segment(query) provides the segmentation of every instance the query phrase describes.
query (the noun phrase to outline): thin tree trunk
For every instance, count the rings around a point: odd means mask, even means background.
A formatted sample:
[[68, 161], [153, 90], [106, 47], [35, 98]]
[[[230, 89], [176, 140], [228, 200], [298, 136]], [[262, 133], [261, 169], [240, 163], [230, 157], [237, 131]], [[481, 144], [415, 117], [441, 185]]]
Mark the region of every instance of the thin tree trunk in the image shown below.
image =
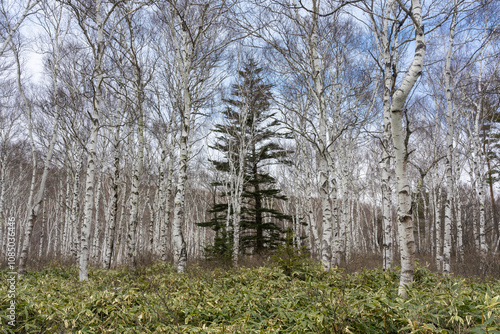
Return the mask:
[[415, 255], [415, 247], [411, 206], [411, 202], [410, 189], [407, 176], [407, 165], [408, 161], [407, 146], [407, 139], [402, 124], [405, 103], [409, 94], [422, 72], [426, 47], [421, 15], [421, 7], [420, 0], [412, 0], [411, 13], [409, 12], [414, 24], [416, 44], [414, 57], [410, 68], [399, 88], [394, 93], [391, 105], [391, 126], [393, 143], [395, 155], [395, 165], [398, 201], [398, 220], [399, 224], [398, 228], [400, 239], [401, 272], [398, 293], [401, 297], [406, 297], [406, 287], [413, 282]]
[[71, 248], [72, 254], [76, 259], [80, 253], [80, 244], [79, 240], [80, 235], [79, 226], [80, 228], [79, 205], [79, 197], [80, 177], [83, 161], [83, 154], [78, 154], [76, 164], [76, 168], [74, 172], [74, 179], [71, 210]]
[[446, 143], [447, 147], [445, 164], [446, 168], [446, 185], [447, 197], [445, 205], [444, 237], [443, 260], [443, 273], [450, 273], [451, 243], [452, 205], [452, 201], [454, 197], [453, 176], [453, 172], [452, 168], [453, 164], [453, 149], [454, 129], [453, 102], [451, 88], [451, 63], [453, 51], [455, 30], [457, 19], [458, 10], [457, 5], [457, 0], [455, 0], [452, 20], [450, 28], [447, 54], [444, 73], [447, 108], [447, 126]]
[[99, 118], [101, 114], [102, 106], [104, 78], [104, 53], [105, 49], [104, 32], [104, 25], [101, 11], [102, 7], [101, 0], [95, 0], [95, 19], [97, 31], [96, 52], [94, 56], [95, 92], [93, 99], [93, 108], [91, 117], [91, 131], [87, 151], [87, 168], [84, 218], [81, 233], [80, 265], [79, 272], [79, 280], [84, 281], [88, 280], [89, 244], [89, 239], [91, 228], [93, 214], [94, 180], [96, 164], [96, 155], [99, 126]]
[[[80, 246], [80, 257], [79, 280], [84, 281], [88, 280], [89, 246], [89, 242], [91, 227], [93, 220], [94, 194], [94, 184], [96, 164], [96, 158], [97, 140], [99, 125], [98, 126], [97, 112], [94, 112], [91, 120], [92, 125], [90, 137], [87, 150], [87, 164], [86, 185], [84, 213], [84, 218], [81, 231]], [[100, 97], [95, 99], [100, 100]], [[98, 105], [101, 102], [97, 102]]]
[[113, 139], [113, 158], [114, 156], [113, 172], [110, 198], [111, 196], [111, 205], [108, 223], [106, 243], [104, 249], [104, 259], [103, 263], [105, 268], [110, 269], [111, 265], [111, 261], [113, 254], [115, 243], [116, 227], [118, 208], [118, 203], [119, 197], [118, 190], [120, 174], [120, 158], [119, 149], [120, 127], [118, 127], [115, 132]]
[[443, 246], [442, 239], [443, 241], [442, 235], [442, 231], [441, 226], [442, 228], [441, 215], [441, 207], [442, 203], [441, 198], [441, 187], [438, 179], [437, 172], [436, 170], [433, 194], [434, 217], [435, 231], [435, 262], [437, 271], [442, 271], [443, 265], [443, 261], [442, 250]]
[[[44, 196], [49, 169], [57, 137], [57, 133], [60, 114], [60, 110], [56, 102], [54, 109], [55, 113], [52, 132], [47, 155], [44, 161], [44, 169], [42, 174], [40, 186], [33, 202], [34, 186], [35, 179], [33, 177], [30, 192], [29, 204], [30, 210], [28, 221], [26, 225], [24, 237], [20, 252], [18, 268], [18, 275], [23, 276], [26, 272], [26, 266], [29, 249], [30, 247], [31, 235], [34, 223], [37, 217]], [[24, 93], [24, 90], [21, 83], [21, 66], [18, 51], [15, 51], [15, 58], [17, 66], [17, 81], [18, 89], [22, 96], [28, 110], [29, 115], [28, 119], [29, 123], [29, 134], [32, 147], [34, 151], [34, 145], [32, 133], [31, 107]], [[33, 175], [34, 176], [36, 172], [36, 158], [33, 151], [34, 166]]]
[[142, 106], [139, 106], [138, 131], [137, 129], [138, 139], [138, 144], [137, 157], [134, 166], [134, 170], [132, 178], [131, 199], [130, 216], [127, 237], [127, 258], [129, 269], [132, 270], [136, 268], [137, 262], [136, 264], [137, 239], [137, 231], [139, 208], [140, 177], [142, 173], [143, 158], [144, 152], [144, 128]]
[[95, 205], [94, 203], [95, 211], [95, 218], [94, 231], [92, 239], [92, 249], [91, 251], [92, 255], [92, 259], [96, 264], [98, 259], [99, 253], [99, 241], [100, 237], [99, 232], [101, 229], [99, 222], [100, 220], [99, 212], [100, 214], [100, 204], [102, 184], [102, 177], [103, 173], [100, 171], [97, 181], [97, 188], [95, 198]]
[[41, 259], [43, 253], [43, 249], [45, 240], [45, 235], [47, 227], [47, 219], [46, 214], [47, 216], [46, 204], [47, 206], [46, 199], [46, 194], [44, 194], [44, 197], [42, 203], [42, 211], [41, 218], [42, 222], [39, 246], [38, 258]]

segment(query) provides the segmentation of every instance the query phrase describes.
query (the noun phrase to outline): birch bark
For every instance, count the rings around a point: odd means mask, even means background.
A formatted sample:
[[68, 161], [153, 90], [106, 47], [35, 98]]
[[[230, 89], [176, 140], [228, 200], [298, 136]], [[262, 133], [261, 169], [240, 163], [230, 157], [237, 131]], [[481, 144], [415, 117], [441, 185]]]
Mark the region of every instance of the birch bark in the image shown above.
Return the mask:
[[[374, 13], [370, 12], [370, 17], [372, 25], [372, 29], [375, 35], [379, 52], [382, 56], [384, 65], [383, 72], [384, 87], [383, 96], [383, 120], [382, 155], [381, 166], [382, 172], [381, 179], [382, 201], [382, 247], [383, 267], [385, 271], [392, 267], [393, 259], [393, 251], [392, 236], [393, 232], [392, 211], [392, 197], [391, 180], [392, 172], [391, 161], [392, 157], [391, 140], [391, 98], [393, 97], [397, 74], [397, 65], [399, 61], [398, 44], [397, 37], [398, 29], [389, 28], [389, 23], [394, 12], [396, 0], [389, 0], [386, 5], [382, 22], [382, 31], [378, 29]], [[391, 41], [392, 30], [394, 30], [393, 40]]]
[[[26, 272], [26, 266], [29, 249], [30, 247], [31, 235], [34, 223], [38, 215], [44, 196], [49, 169], [56, 141], [60, 114], [60, 110], [57, 103], [57, 76], [53, 80], [53, 93], [55, 98], [53, 126], [48, 149], [47, 154], [44, 160], [44, 167], [39, 187], [33, 202], [32, 202], [34, 194], [34, 184], [35, 180], [33, 177], [30, 192], [30, 198], [29, 203], [30, 211], [20, 252], [18, 268], [18, 275], [23, 276]], [[21, 67], [19, 51], [13, 44], [13, 48], [17, 69], [17, 85], [19, 92], [20, 92], [28, 112], [28, 120], [29, 136], [32, 148], [34, 151], [34, 144], [32, 130], [32, 107], [25, 94], [23, 86], [21, 82]], [[33, 161], [34, 167], [33, 176], [35, 176], [36, 168], [36, 160], [35, 153], [33, 150]], [[59, 60], [57, 56], [55, 60]], [[56, 74], [53, 70], [54, 76]]]
[[319, 192], [322, 211], [322, 227], [321, 250], [321, 260], [323, 267], [327, 270], [331, 268], [333, 226], [330, 199], [330, 176], [328, 162], [328, 138], [327, 125], [326, 102], [324, 95], [323, 78], [323, 71], [319, 54], [318, 45], [318, 38], [319, 10], [317, 1], [313, 1], [312, 27], [310, 40], [310, 44], [312, 77], [314, 84], [314, 88], [313, 92], [318, 110], [319, 144], [318, 142], [319, 153], [318, 157], [319, 161], [319, 179], [320, 187]]
[[395, 165], [398, 201], [398, 229], [400, 237], [401, 269], [401, 273], [398, 294], [403, 297], [407, 297], [406, 287], [412, 283], [414, 274], [415, 250], [411, 204], [410, 189], [407, 176], [407, 169], [408, 155], [405, 141], [406, 137], [402, 124], [405, 103], [409, 94], [422, 72], [426, 48], [423, 24], [421, 14], [422, 9], [420, 0], [411, 0], [411, 12], [407, 9], [398, 1], [400, 7], [408, 13], [412, 19], [414, 26], [416, 43], [414, 57], [409, 70], [405, 76], [399, 88], [395, 91], [391, 104], [391, 126], [393, 143], [395, 155]]
[[145, 142], [144, 139], [144, 101], [145, 97], [144, 93], [145, 87], [143, 75], [143, 70], [139, 61], [139, 55], [136, 44], [137, 43], [133, 25], [133, 14], [134, 12], [132, 8], [126, 8], [127, 12], [123, 15], [127, 25], [129, 38], [128, 43], [124, 46], [133, 70], [133, 87], [135, 95], [134, 100], [134, 105], [137, 115], [137, 157], [135, 161], [132, 179], [130, 216], [127, 238], [127, 246], [128, 264], [130, 269], [135, 269], [137, 265], [136, 261], [137, 247], [137, 238], [136, 233], [139, 220], [139, 200], [141, 181], [141, 177], [143, 169], [144, 151]]
[[93, 108], [90, 116], [91, 126], [91, 131], [89, 140], [87, 146], [87, 166], [84, 209], [84, 216], [81, 233], [80, 261], [79, 266], [79, 280], [84, 281], [88, 280], [89, 244], [90, 231], [91, 229], [93, 213], [94, 183], [96, 164], [96, 160], [97, 144], [99, 128], [99, 118], [102, 112], [103, 87], [105, 74], [104, 69], [105, 39], [104, 41], [104, 21], [102, 15], [103, 6], [100, 0], [95, 0], [95, 21], [97, 37], [94, 52], [94, 85], [95, 93], [93, 97]]
[[117, 219], [119, 194], [118, 193], [120, 173], [120, 157], [119, 150], [120, 130], [120, 126], [118, 126], [118, 120], [115, 119], [116, 130], [115, 128], [112, 144], [113, 148], [113, 172], [111, 184], [111, 191], [110, 195], [111, 199], [111, 205], [109, 217], [107, 224], [107, 233], [106, 242], [104, 248], [104, 254], [103, 263], [105, 268], [110, 269], [111, 265], [111, 260], [113, 255], [115, 244], [116, 227]]
[[176, 195], [174, 201], [174, 215], [172, 227], [172, 241], [174, 253], [174, 262], [177, 272], [181, 273], [185, 271], [187, 260], [187, 251], [182, 229], [183, 227], [185, 211], [185, 191], [187, 179], [187, 175], [189, 146], [189, 141], [191, 129], [191, 110], [192, 106], [189, 82], [189, 74], [191, 70], [193, 51], [192, 47], [188, 42], [188, 32], [183, 29], [181, 45], [176, 45], [177, 51], [178, 63], [182, 64], [181, 75], [181, 89], [182, 93], [181, 118], [180, 143], [179, 148], [179, 165]]
[[446, 117], [447, 123], [446, 146], [446, 158], [445, 162], [446, 170], [446, 190], [447, 194], [445, 206], [444, 235], [443, 260], [443, 273], [450, 273], [451, 243], [452, 207], [452, 201], [454, 197], [453, 166], [453, 156], [454, 152], [453, 148], [454, 134], [454, 108], [451, 88], [452, 90], [451, 83], [452, 79], [451, 74], [451, 63], [453, 52], [455, 31], [457, 23], [458, 7], [458, 0], [454, 0], [454, 6], [449, 35], [448, 46], [444, 71], [445, 86], [446, 94], [447, 113]]

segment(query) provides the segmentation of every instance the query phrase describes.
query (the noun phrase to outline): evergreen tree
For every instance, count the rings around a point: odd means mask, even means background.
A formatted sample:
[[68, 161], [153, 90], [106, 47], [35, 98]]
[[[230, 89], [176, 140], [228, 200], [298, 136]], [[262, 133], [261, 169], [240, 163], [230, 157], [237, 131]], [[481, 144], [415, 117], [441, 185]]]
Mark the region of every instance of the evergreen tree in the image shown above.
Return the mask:
[[[232, 97], [223, 101], [228, 105], [222, 113], [225, 122], [215, 125], [214, 131], [219, 134], [212, 148], [220, 152], [223, 159], [211, 161], [221, 177], [212, 184], [219, 190], [221, 202], [214, 204], [210, 211], [213, 215], [212, 220], [198, 225], [212, 228], [216, 233], [214, 244], [206, 249], [208, 254], [229, 257], [234, 247], [238, 247], [240, 253], [260, 253], [266, 250], [273, 249], [282, 241], [283, 230], [281, 221], [292, 220], [290, 216], [276, 209], [276, 203], [287, 199], [276, 186], [276, 180], [269, 172], [269, 166], [282, 163], [288, 164], [287, 157], [290, 153], [278, 144], [277, 139], [286, 137], [277, 130], [279, 123], [270, 110], [271, 89], [272, 85], [264, 83], [262, 76], [262, 68], [258, 67], [254, 60], [250, 59], [239, 72], [239, 83], [232, 85]], [[237, 226], [239, 242], [235, 242], [233, 230]], [[241, 191], [237, 192], [239, 184]]]

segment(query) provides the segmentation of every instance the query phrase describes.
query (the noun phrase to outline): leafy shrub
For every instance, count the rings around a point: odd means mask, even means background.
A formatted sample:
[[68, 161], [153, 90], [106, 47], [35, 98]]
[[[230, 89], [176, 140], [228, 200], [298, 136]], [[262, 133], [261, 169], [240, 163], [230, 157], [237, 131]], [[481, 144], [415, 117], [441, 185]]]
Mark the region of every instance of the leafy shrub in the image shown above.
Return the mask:
[[[349, 275], [339, 270], [323, 271], [321, 266], [288, 258], [284, 263], [290, 268], [289, 276], [281, 266], [208, 271], [196, 268], [184, 274], [176, 274], [170, 265], [156, 264], [130, 273], [123, 270], [91, 270], [89, 282], [79, 282], [76, 268], [55, 267], [39, 272], [30, 273], [18, 280], [16, 301], [17, 323], [13, 328], [6, 324], [5, 312], [1, 313], [3, 329], [11, 333], [405, 333], [498, 333], [500, 325], [500, 285], [498, 281], [483, 282], [432, 274], [425, 268], [418, 268], [415, 282], [408, 290], [408, 299], [397, 297], [398, 271], [365, 270]], [[9, 304], [6, 283], [0, 286], [0, 309], [5, 310]], [[302, 279], [291, 279], [299, 270], [303, 275]], [[0, 272], [0, 279], [5, 282], [7, 272]]]
[[272, 257], [273, 263], [277, 265], [287, 276], [292, 277], [300, 278], [304, 279], [310, 266], [317, 266], [318, 264], [312, 262], [309, 258], [310, 254], [306, 246], [299, 246], [294, 243], [293, 233], [291, 229], [288, 229], [285, 234], [284, 242], [277, 247]]

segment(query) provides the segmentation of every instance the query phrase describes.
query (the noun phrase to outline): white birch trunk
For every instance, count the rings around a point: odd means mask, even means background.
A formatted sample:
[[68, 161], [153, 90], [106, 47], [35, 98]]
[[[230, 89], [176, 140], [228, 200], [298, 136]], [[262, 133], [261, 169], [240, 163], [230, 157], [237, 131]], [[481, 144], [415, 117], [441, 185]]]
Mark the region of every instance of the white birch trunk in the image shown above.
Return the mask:
[[[57, 132], [60, 114], [60, 111], [56, 102], [55, 109], [55, 114], [53, 122], [53, 128], [46, 157], [44, 161], [44, 168], [38, 190], [33, 203], [32, 201], [34, 193], [34, 183], [35, 179], [33, 177], [30, 192], [29, 205], [30, 209], [28, 221], [26, 225], [24, 237], [20, 251], [18, 269], [18, 275], [23, 276], [26, 272], [26, 266], [29, 249], [30, 247], [31, 235], [34, 223], [39, 211], [44, 196], [49, 169], [57, 137]], [[34, 149], [34, 145], [32, 133], [31, 107], [25, 95], [21, 82], [21, 67], [18, 50], [15, 50], [15, 58], [17, 66], [17, 83], [18, 89], [22, 96], [28, 110], [29, 134], [32, 149]], [[36, 176], [36, 158], [33, 150], [34, 167], [33, 176]]]
[[139, 106], [139, 111], [137, 131], [138, 142], [137, 157], [135, 161], [132, 179], [131, 193], [130, 216], [127, 237], [127, 258], [129, 269], [134, 270], [136, 267], [137, 235], [137, 229], [139, 212], [140, 176], [141, 178], [144, 150], [144, 130], [142, 106]]
[[463, 236], [462, 215], [462, 205], [461, 201], [457, 198], [456, 197], [454, 201], [455, 207], [456, 216], [457, 234], [457, 246], [456, 244], [458, 262], [463, 262], [464, 258], [464, 253]]
[[174, 253], [174, 265], [179, 273], [185, 272], [187, 259], [187, 250], [183, 235], [183, 227], [185, 215], [185, 190], [187, 179], [187, 171], [189, 156], [189, 141], [191, 129], [191, 109], [192, 107], [191, 94], [189, 86], [189, 73], [191, 69], [192, 50], [188, 44], [188, 40], [187, 31], [183, 31], [182, 36], [182, 49], [178, 45], [178, 61], [183, 65], [181, 77], [182, 93], [183, 98], [181, 112], [181, 125], [179, 155], [179, 164], [177, 188], [177, 192], [174, 201], [174, 215], [172, 227], [172, 241]]
[[394, 85], [398, 71], [393, 71], [393, 67], [396, 68], [399, 54], [397, 49], [398, 45], [397, 40], [397, 33], [394, 37], [394, 44], [391, 50], [391, 32], [389, 28], [390, 17], [394, 10], [395, 1], [391, 0], [387, 2], [382, 23], [382, 29], [379, 34], [377, 24], [373, 15], [371, 15], [372, 29], [375, 33], [377, 40], [378, 49], [383, 58], [384, 65], [383, 74], [384, 83], [383, 100], [383, 122], [382, 153], [381, 168], [382, 172], [381, 179], [382, 203], [382, 246], [383, 268], [385, 270], [392, 268], [393, 258], [393, 249], [392, 236], [393, 232], [392, 211], [392, 199], [391, 178], [392, 174], [391, 163], [391, 99], [394, 92]]
[[331, 269], [331, 259], [332, 253], [331, 242], [333, 230], [330, 197], [330, 179], [327, 156], [328, 152], [327, 118], [326, 111], [326, 103], [324, 94], [322, 68], [318, 50], [318, 23], [319, 17], [317, 13], [317, 3], [314, 1], [313, 8], [314, 12], [312, 22], [313, 27], [310, 40], [311, 58], [311, 65], [313, 73], [314, 89], [314, 96], [318, 110], [319, 116], [319, 157], [320, 194], [322, 213], [322, 227], [321, 250], [321, 261], [325, 270]]
[[102, 185], [102, 177], [103, 173], [100, 171], [97, 181], [97, 186], [94, 205], [95, 209], [95, 221], [93, 234], [92, 241], [92, 247], [91, 251], [93, 263], [97, 263], [98, 258], [99, 254], [99, 241], [100, 237], [99, 232], [101, 229], [99, 222], [100, 220], [99, 214], [100, 210], [100, 204]]
[[71, 248], [72, 255], [76, 258], [78, 257], [80, 245], [79, 240], [80, 233], [79, 228], [79, 221], [80, 223], [79, 214], [79, 197], [80, 177], [83, 161], [83, 152], [77, 157], [76, 166], [74, 173], [74, 179], [72, 192], [71, 211], [70, 224], [71, 232], [70, 236]]
[[[239, 163], [237, 167], [230, 161], [233, 170], [231, 174], [234, 181], [231, 184], [232, 205], [234, 209], [233, 220], [233, 248], [232, 261], [234, 268], [238, 265], [240, 245], [240, 224], [241, 218], [242, 196], [244, 188], [245, 163], [248, 149], [247, 145], [251, 143], [246, 142], [247, 132], [243, 131], [239, 139], [238, 153], [240, 158], [238, 159]], [[249, 106], [243, 106], [243, 107], [240, 113], [240, 123], [241, 129], [245, 130], [249, 114]]]
[[[137, 264], [136, 261], [136, 256], [138, 244], [136, 233], [139, 220], [139, 200], [141, 180], [140, 179], [142, 174], [144, 155], [144, 110], [143, 106], [144, 98], [144, 85], [142, 76], [141, 65], [139, 62], [138, 53], [136, 49], [136, 44], [131, 14], [132, 10], [127, 8], [128, 13], [124, 16], [129, 29], [129, 43], [125, 47], [132, 65], [134, 78], [133, 83], [136, 103], [135, 106], [138, 118], [137, 133], [138, 144], [137, 153], [132, 179], [131, 198], [131, 204], [129, 226], [127, 238], [127, 248], [129, 267], [131, 269], [135, 269]], [[139, 233], [143, 233], [142, 228]], [[139, 240], [143, 240], [140, 236]]]
[[455, 29], [457, 22], [457, 15], [458, 11], [457, 4], [457, 0], [455, 0], [452, 20], [450, 28], [447, 54], [444, 73], [447, 108], [447, 114], [446, 118], [447, 122], [446, 146], [447, 146], [445, 163], [446, 169], [446, 188], [447, 196], [445, 206], [444, 235], [443, 260], [443, 273], [450, 273], [451, 243], [452, 205], [452, 201], [454, 197], [453, 176], [453, 150], [454, 128], [454, 110], [451, 88], [451, 62], [453, 53]]
[[433, 197], [434, 218], [435, 232], [435, 262], [437, 271], [442, 271], [443, 265], [443, 261], [442, 250], [443, 246], [441, 214], [441, 186], [438, 179], [437, 171], [436, 170], [434, 182]]
[[414, 25], [416, 45], [414, 57], [412, 63], [408, 72], [405, 76], [401, 85], [394, 93], [391, 105], [391, 122], [392, 136], [395, 155], [395, 165], [398, 201], [398, 220], [399, 224], [398, 229], [400, 237], [401, 271], [398, 293], [401, 297], [406, 297], [406, 287], [413, 282], [415, 255], [415, 247], [411, 206], [410, 189], [407, 176], [407, 149], [405, 141], [405, 132], [402, 126], [402, 122], [405, 103], [409, 94], [422, 72], [426, 47], [421, 15], [421, 7], [420, 0], [411, 0], [411, 11], [410, 15], [413, 20]]
[[70, 207], [71, 204], [70, 199], [70, 183], [71, 185], [70, 178], [67, 172], [65, 180], [66, 184], [66, 188], [64, 213], [64, 220], [62, 236], [62, 241], [59, 255], [63, 257], [69, 252], [70, 248], [71, 232], [70, 217], [71, 217], [70, 212], [71, 212]]
[[87, 167], [85, 197], [84, 219], [82, 224], [80, 253], [79, 280], [84, 281], [88, 280], [89, 244], [89, 240], [92, 222], [93, 203], [94, 191], [94, 180], [96, 164], [96, 155], [99, 126], [99, 118], [101, 113], [102, 105], [104, 77], [104, 53], [105, 49], [104, 34], [104, 27], [102, 15], [102, 9], [101, 0], [95, 0], [95, 21], [97, 30], [96, 53], [94, 54], [95, 92], [93, 99], [93, 108], [91, 118], [91, 132], [87, 150]]
[[87, 162], [86, 185], [84, 212], [84, 217], [81, 230], [80, 246], [79, 277], [80, 282], [88, 280], [89, 245], [90, 232], [93, 219], [94, 191], [94, 180], [96, 164], [96, 159], [97, 139], [99, 126], [98, 124], [97, 113], [94, 110], [91, 121], [92, 125], [91, 129], [91, 133], [87, 149]]
[[120, 129], [118, 126], [114, 133], [113, 142], [113, 155], [114, 159], [113, 168], [113, 172], [110, 197], [111, 199], [111, 205], [108, 222], [107, 223], [107, 236], [105, 240], [104, 252], [104, 256], [103, 263], [105, 268], [110, 269], [111, 265], [111, 261], [113, 254], [115, 243], [116, 227], [118, 208], [118, 184], [120, 176], [120, 156], [119, 151]]
[[168, 230], [170, 222], [171, 209], [170, 200], [172, 189], [172, 181], [173, 173], [172, 169], [173, 159], [172, 155], [170, 155], [165, 170], [166, 175], [162, 187], [164, 189], [161, 193], [160, 200], [164, 208], [161, 212], [163, 213], [164, 217], [161, 222], [160, 232], [161, 236], [160, 247], [160, 253], [162, 261], [167, 262], [167, 242], [169, 241], [168, 234]]
[[41, 259], [43, 253], [43, 249], [46, 230], [47, 228], [47, 219], [46, 214], [47, 216], [46, 205], [47, 205], [46, 200], [46, 195], [45, 193], [42, 203], [42, 211], [41, 218], [42, 222], [40, 238], [39, 243], [39, 247], [38, 258]]

